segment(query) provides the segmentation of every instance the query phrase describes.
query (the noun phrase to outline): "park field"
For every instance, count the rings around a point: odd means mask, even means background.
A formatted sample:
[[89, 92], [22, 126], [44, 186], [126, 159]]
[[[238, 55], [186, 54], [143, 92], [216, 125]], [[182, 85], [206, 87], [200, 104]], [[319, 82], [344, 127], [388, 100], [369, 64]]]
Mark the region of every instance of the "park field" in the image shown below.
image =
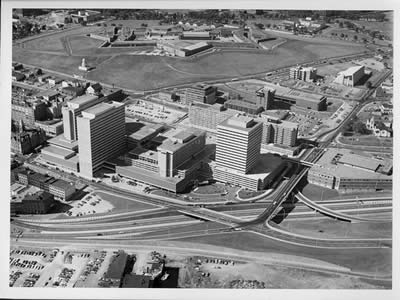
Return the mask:
[[[71, 49], [70, 56], [65, 51], [58, 54], [40, 50], [40, 39], [35, 40], [36, 45], [35, 49], [14, 47], [13, 52], [13, 60], [64, 73], [71, 75], [78, 72], [78, 65], [83, 57], [90, 65], [96, 68], [87, 75], [88, 79], [110, 84], [114, 84], [119, 87], [136, 90], [147, 90], [194, 82], [236, 77], [271, 71], [275, 69], [324, 58], [363, 52], [365, 47], [355, 44], [335, 44], [330, 42], [328, 46], [320, 42], [297, 40], [289, 40], [280, 46], [271, 51], [255, 50], [244, 51], [240, 50], [219, 51], [209, 54], [186, 58], [177, 58], [154, 56], [147, 56], [129, 55], [129, 52], [136, 52], [139, 48], [110, 49], [97, 48], [100, 42], [87, 38], [80, 32], [69, 37], [62, 33], [63, 41], [67, 40]], [[50, 35], [54, 40], [54, 49], [58, 49], [60, 37], [56, 35]]]

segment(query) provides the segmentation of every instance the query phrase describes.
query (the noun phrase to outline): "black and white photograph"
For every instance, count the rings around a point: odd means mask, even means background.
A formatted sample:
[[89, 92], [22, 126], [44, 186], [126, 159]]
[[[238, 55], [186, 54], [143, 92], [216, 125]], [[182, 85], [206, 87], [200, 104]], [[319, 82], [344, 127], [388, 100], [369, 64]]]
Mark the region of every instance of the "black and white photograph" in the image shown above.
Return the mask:
[[[260, 1], [246, 7], [245, 1], [217, 2], [149, 1], [96, 2], [58, 1], [5, 1], [1, 14], [2, 82], [2, 142], [7, 143], [2, 150], [2, 214], [5, 243], [2, 248], [2, 289], [8, 298], [136, 298], [150, 299], [147, 293], [156, 292], [156, 298], [174, 299], [186, 291], [184, 299], [209, 290], [208, 298], [241, 299], [253, 296], [262, 299], [282, 299], [281, 291], [290, 291], [290, 300], [306, 290], [313, 291], [315, 299], [395, 299], [398, 291], [398, 242], [393, 240], [399, 225], [395, 211], [398, 158], [394, 154], [398, 91], [394, 21], [399, 12], [394, 1], [383, 1], [371, 7], [336, 3], [336, 7], [287, 5]], [[345, 290], [349, 295], [334, 294]]]

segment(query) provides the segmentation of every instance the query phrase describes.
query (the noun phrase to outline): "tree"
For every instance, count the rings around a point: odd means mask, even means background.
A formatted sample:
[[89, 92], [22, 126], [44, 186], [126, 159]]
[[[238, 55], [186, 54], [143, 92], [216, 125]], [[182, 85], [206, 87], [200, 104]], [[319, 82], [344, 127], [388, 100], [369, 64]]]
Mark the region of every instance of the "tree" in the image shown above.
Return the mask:
[[358, 36], [356, 35], [353, 36], [353, 37], [356, 42], [358, 40]]
[[344, 38], [345, 35], [342, 33], [340, 35], [341, 38]]
[[345, 27], [344, 26], [343, 22], [339, 22], [339, 27], [341, 28]]
[[366, 126], [362, 121], [358, 120], [355, 123], [354, 121], [352, 128], [355, 133], [362, 134], [368, 134], [369, 132], [369, 131], [366, 127]]
[[366, 82], [366, 86], [368, 89], [372, 88], [372, 83], [369, 81]]

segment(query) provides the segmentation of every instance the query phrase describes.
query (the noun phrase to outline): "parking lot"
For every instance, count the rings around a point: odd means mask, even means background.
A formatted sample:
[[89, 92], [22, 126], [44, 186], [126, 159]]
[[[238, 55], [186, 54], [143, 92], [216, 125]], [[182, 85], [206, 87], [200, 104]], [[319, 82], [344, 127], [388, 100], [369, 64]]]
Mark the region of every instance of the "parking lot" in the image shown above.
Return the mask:
[[144, 120], [152, 122], [160, 123], [171, 124], [183, 117], [186, 113], [174, 110], [173, 110], [164, 106], [152, 103], [143, 100], [139, 100], [135, 103], [126, 105], [125, 112], [127, 116]]
[[9, 283], [9, 287], [98, 287], [97, 283], [106, 271], [108, 267], [112, 252], [102, 251], [97, 250], [91, 251], [71, 251], [67, 248], [41, 249], [30, 250], [17, 247], [11, 249], [10, 254]]
[[102, 199], [94, 193], [89, 193], [80, 200], [77, 200], [70, 203], [70, 205], [73, 207], [66, 212], [65, 213], [66, 215], [71, 217], [89, 215], [98, 213], [102, 213], [110, 211], [114, 208], [112, 204]]

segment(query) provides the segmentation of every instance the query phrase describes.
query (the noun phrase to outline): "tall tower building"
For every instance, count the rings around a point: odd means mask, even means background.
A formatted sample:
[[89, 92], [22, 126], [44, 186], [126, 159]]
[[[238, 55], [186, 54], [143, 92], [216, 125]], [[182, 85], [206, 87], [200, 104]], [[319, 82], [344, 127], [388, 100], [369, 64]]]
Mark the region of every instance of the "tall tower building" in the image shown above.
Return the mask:
[[79, 147], [79, 158], [80, 172], [83, 176], [91, 178], [96, 171], [100, 168], [104, 162], [121, 154], [126, 149], [125, 118], [124, 104], [117, 102], [108, 102], [106, 103], [101, 103], [85, 110], [81, 114], [77, 119], [77, 126], [79, 133], [78, 145]]
[[257, 163], [259, 159], [262, 133], [262, 123], [255, 122], [254, 119], [244, 116], [235, 116], [224, 121], [217, 126], [216, 164], [218, 168], [227, 168], [231, 170], [234, 170], [242, 174], [248, 173]]
[[94, 95], [84, 95], [67, 102], [67, 105], [62, 107], [62, 111], [64, 131], [64, 138], [70, 141], [75, 141], [78, 139], [77, 124], [77, 117], [80, 116], [82, 111], [103, 101], [104, 99]]

